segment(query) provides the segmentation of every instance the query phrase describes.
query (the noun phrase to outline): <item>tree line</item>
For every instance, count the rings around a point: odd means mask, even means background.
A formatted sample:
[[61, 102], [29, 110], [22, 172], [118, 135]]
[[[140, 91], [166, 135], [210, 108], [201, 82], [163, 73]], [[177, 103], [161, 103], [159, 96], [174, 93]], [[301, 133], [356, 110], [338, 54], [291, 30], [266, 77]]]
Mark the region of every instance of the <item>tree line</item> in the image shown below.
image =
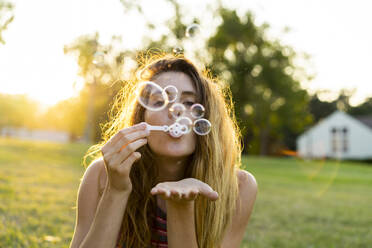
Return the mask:
[[[308, 75], [306, 70], [295, 65], [293, 61], [302, 54], [274, 39], [268, 37], [267, 32], [269, 28], [268, 24], [256, 25], [253, 13], [249, 11], [242, 16], [235, 11], [224, 7], [220, 3], [214, 11], [221, 21], [213, 35], [202, 41], [204, 46], [199, 46], [199, 50], [194, 50], [193, 58], [204, 65], [213, 76], [228, 84], [231, 90], [235, 115], [243, 137], [244, 152], [250, 154], [279, 154], [282, 149], [294, 150], [296, 137], [309, 127], [338, 108], [352, 115], [360, 115], [372, 113], [372, 98], [357, 106], [351, 106], [349, 100], [352, 94], [345, 90], [341, 91], [338, 98], [332, 101], [321, 101], [318, 94], [310, 95], [299, 83], [305, 80], [310, 81], [313, 75]], [[115, 35], [109, 44], [99, 44], [99, 33], [79, 37], [64, 48], [66, 56], [74, 56], [79, 66], [79, 74], [84, 80], [84, 85], [78, 96], [60, 102], [41, 114], [37, 110], [37, 104], [23, 96], [0, 95], [0, 128], [6, 125], [59, 130], [70, 132], [71, 141], [82, 139], [96, 142], [100, 140], [102, 124], [108, 120], [114, 98], [138, 64], [136, 58], [146, 55], [147, 51], [157, 49], [167, 52], [175, 52], [174, 40], [182, 44], [189, 42], [185, 35], [188, 25], [184, 23], [181, 7], [176, 1], [168, 0], [174, 10], [174, 15], [166, 24], [170, 32], [155, 40], [147, 37], [144, 41], [141, 49], [134, 51], [124, 51], [117, 48], [116, 44], [126, 41]], [[122, 1], [127, 11], [137, 11], [142, 14], [140, 6], [126, 1]], [[198, 24], [201, 20], [194, 18], [193, 23]], [[149, 22], [149, 34], [153, 28]], [[181, 47], [177, 52], [184, 52]]]

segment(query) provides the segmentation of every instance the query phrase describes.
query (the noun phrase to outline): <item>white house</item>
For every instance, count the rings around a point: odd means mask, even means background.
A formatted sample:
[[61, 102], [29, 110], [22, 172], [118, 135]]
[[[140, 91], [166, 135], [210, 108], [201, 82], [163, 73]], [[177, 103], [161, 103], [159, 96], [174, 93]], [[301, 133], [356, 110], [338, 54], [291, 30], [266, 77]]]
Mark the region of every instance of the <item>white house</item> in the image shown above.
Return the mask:
[[300, 157], [313, 158], [322, 158], [353, 159], [359, 160], [372, 158], [372, 116], [359, 118], [351, 116], [341, 111], [336, 111], [326, 118], [322, 120], [297, 138], [297, 152]]

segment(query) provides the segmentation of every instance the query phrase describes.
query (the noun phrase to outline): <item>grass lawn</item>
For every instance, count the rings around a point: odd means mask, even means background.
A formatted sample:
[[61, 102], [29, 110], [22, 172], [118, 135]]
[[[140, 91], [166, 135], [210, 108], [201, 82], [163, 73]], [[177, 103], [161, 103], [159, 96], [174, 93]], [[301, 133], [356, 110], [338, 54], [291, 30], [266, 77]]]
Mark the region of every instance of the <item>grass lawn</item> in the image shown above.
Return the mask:
[[[372, 247], [372, 167], [365, 164], [346, 162], [302, 161], [289, 158], [273, 158], [243, 157], [244, 167], [256, 177], [259, 187], [257, 201], [241, 247], [302, 247], [306, 248], [357, 247]], [[77, 191], [84, 169], [80, 162], [88, 146], [79, 144], [64, 145], [40, 142], [22, 141], [0, 138], [0, 247], [68, 247], [72, 237], [75, 219], [75, 204]]]

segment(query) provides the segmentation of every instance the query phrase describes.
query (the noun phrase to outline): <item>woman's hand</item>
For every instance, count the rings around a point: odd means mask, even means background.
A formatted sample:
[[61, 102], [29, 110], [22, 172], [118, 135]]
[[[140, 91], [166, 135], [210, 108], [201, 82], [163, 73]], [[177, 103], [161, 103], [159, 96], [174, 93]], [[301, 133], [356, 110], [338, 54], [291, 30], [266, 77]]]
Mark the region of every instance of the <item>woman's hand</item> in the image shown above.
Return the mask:
[[135, 151], [139, 148], [147, 143], [146, 137], [149, 135], [149, 130], [146, 129], [146, 123], [141, 123], [130, 127], [122, 129], [111, 138], [101, 149], [106, 170], [108, 177], [108, 185], [111, 190], [122, 192], [131, 192], [132, 188], [132, 184], [129, 177], [131, 168], [134, 162], [140, 158], [141, 154]]
[[214, 201], [218, 199], [218, 193], [212, 189], [209, 185], [201, 181], [194, 178], [187, 178], [182, 180], [174, 182], [165, 182], [159, 183], [149, 192], [153, 195], [159, 195], [165, 200], [169, 200], [181, 203], [183, 202], [187, 202], [195, 200], [199, 194], [209, 199]]

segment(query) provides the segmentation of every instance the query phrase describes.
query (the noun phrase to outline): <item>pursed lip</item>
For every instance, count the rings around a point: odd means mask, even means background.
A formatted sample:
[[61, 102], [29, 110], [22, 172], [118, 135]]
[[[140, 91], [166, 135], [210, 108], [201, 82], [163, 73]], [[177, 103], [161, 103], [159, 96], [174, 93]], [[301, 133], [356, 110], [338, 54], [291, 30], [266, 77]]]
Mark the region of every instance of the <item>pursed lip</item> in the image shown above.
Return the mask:
[[168, 131], [167, 133], [171, 138], [175, 139], [179, 139], [184, 135], [178, 136], [180, 137], [176, 137], [172, 136]]

